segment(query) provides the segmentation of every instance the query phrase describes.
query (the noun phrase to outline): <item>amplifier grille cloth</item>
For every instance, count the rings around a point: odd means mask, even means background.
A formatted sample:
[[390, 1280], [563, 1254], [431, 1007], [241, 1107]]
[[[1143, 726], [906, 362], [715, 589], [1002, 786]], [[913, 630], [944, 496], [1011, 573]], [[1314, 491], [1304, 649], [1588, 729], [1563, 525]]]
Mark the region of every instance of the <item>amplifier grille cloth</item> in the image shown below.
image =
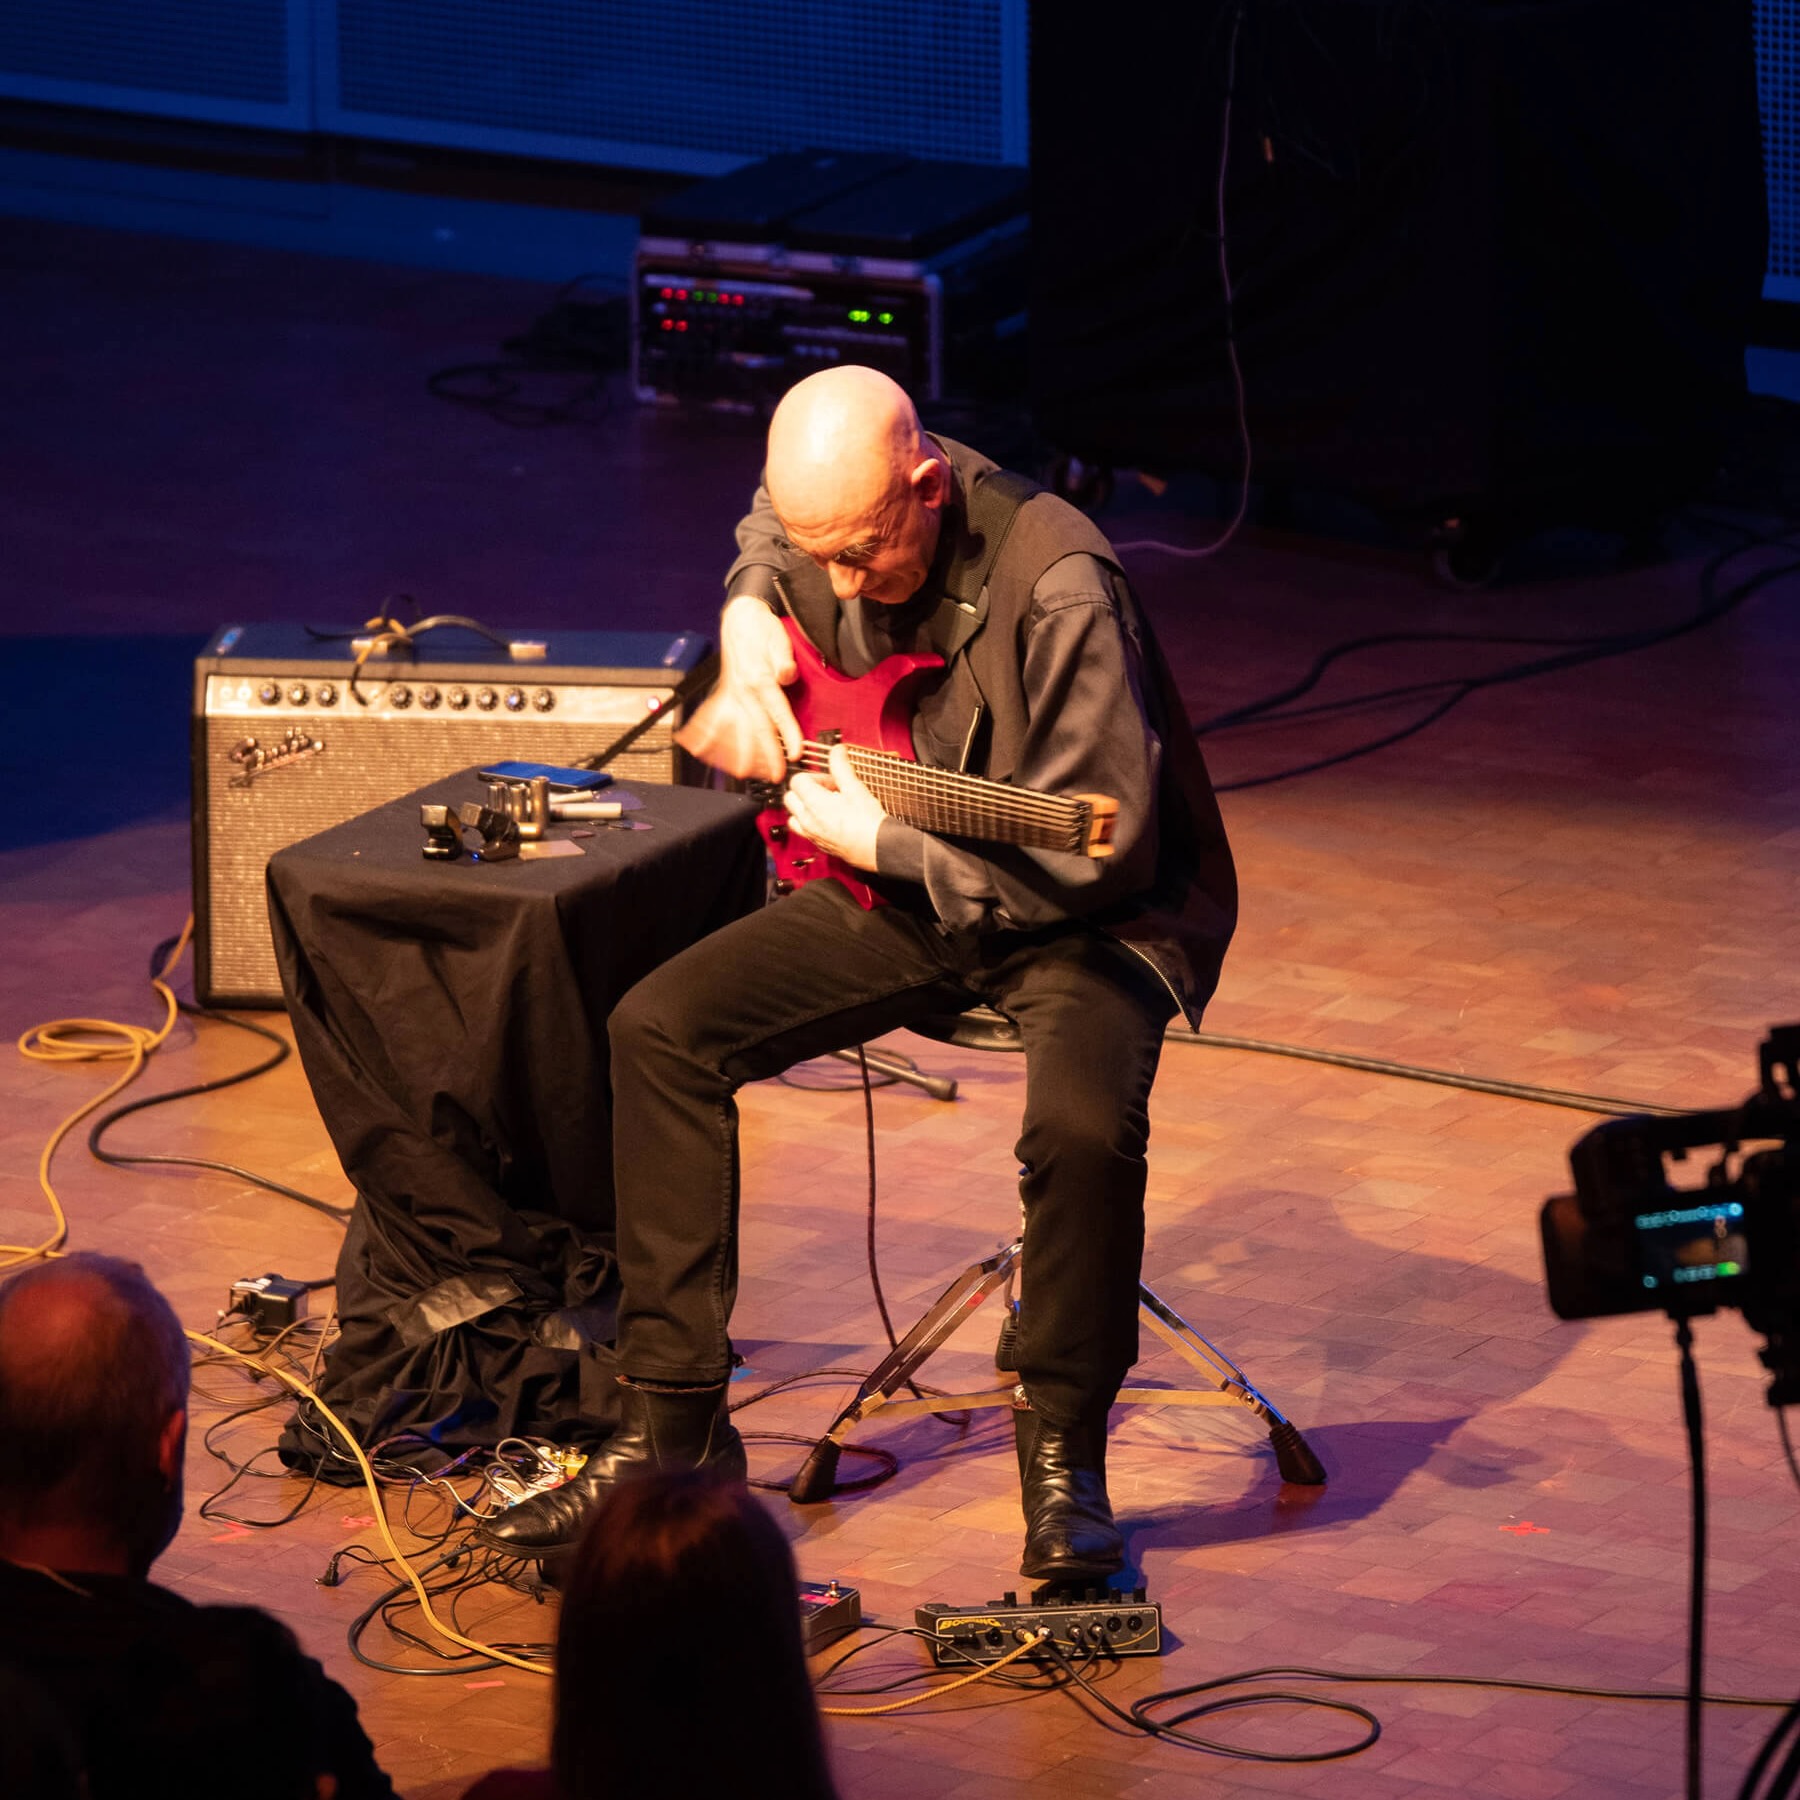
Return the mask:
[[[281, 1005], [280, 986], [266, 911], [265, 869], [274, 852], [453, 772], [487, 762], [513, 757], [568, 765], [594, 753], [641, 713], [653, 689], [619, 689], [625, 707], [614, 730], [596, 730], [595, 723], [534, 718], [334, 717], [330, 722], [274, 713], [259, 722], [269, 743], [290, 723], [316, 730], [327, 750], [268, 771], [246, 788], [229, 785], [238, 768], [229, 755], [246, 733], [243, 717], [210, 717], [205, 721], [207, 894], [196, 898], [208, 920], [207, 993], [239, 1002]], [[678, 761], [667, 722], [657, 725], [611, 765], [618, 780], [666, 784], [673, 781]]]

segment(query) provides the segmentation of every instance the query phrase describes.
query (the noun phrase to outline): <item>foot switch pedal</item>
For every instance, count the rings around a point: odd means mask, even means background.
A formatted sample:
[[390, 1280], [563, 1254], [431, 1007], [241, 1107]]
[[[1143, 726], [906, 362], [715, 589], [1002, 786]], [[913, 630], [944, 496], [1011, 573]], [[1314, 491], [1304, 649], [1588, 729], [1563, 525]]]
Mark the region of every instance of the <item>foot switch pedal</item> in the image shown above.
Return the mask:
[[930, 1634], [934, 1662], [946, 1667], [995, 1662], [1017, 1647], [1023, 1638], [1048, 1629], [1048, 1644], [1031, 1652], [1030, 1659], [1054, 1661], [1048, 1647], [1052, 1644], [1071, 1661], [1097, 1654], [1113, 1656], [1155, 1656], [1162, 1651], [1160, 1608], [1141, 1587], [1128, 1592], [1019, 1604], [1013, 1592], [985, 1606], [955, 1607], [940, 1603], [921, 1604], [915, 1611], [915, 1625]]

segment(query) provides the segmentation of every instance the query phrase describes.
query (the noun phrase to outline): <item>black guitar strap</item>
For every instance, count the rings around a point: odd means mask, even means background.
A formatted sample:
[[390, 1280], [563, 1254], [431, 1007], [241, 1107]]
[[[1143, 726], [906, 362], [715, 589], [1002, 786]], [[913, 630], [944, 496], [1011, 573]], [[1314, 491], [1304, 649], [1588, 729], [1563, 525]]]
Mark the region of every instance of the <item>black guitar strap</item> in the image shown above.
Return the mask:
[[[988, 581], [1020, 509], [1042, 487], [1028, 478], [1006, 470], [994, 470], [977, 481], [966, 498], [964, 526], [945, 575], [946, 593], [926, 630], [933, 647], [948, 665], [985, 624], [989, 606]], [[977, 695], [960, 748], [956, 768], [967, 774], [974, 759], [987, 715], [987, 704], [970, 669], [969, 677]]]
[[1038, 483], [1008, 470], [995, 470], [975, 481], [965, 499], [964, 525], [945, 573], [946, 594], [927, 630], [934, 647], [948, 662], [984, 624], [988, 613], [988, 581], [1020, 509], [1032, 497], [1043, 490]]

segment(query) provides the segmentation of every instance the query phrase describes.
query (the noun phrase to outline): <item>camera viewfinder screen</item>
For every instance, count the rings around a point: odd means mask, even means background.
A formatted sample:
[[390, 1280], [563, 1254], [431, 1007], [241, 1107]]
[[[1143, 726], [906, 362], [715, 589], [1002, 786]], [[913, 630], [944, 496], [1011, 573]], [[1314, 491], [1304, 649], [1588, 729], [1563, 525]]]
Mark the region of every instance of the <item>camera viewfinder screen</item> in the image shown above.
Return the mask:
[[1743, 1205], [1733, 1199], [1639, 1214], [1634, 1218], [1643, 1286], [1658, 1293], [1743, 1276], [1747, 1266], [1747, 1241], [1743, 1233]]

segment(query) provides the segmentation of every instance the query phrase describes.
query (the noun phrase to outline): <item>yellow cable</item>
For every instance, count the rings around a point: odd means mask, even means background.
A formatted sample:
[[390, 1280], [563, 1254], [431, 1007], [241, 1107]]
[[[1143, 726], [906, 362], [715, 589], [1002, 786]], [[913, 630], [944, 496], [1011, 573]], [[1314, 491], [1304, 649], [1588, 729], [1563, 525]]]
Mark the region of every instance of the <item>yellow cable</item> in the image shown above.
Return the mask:
[[33, 1246], [0, 1244], [0, 1271], [57, 1254], [68, 1236], [68, 1219], [49, 1177], [52, 1160], [63, 1140], [79, 1121], [106, 1103], [138, 1077], [151, 1054], [167, 1039], [178, 1015], [178, 1002], [167, 982], [191, 939], [194, 921], [190, 914], [172, 951], [151, 984], [164, 1002], [165, 1016], [159, 1028], [88, 1018], [59, 1019], [29, 1028], [18, 1040], [19, 1051], [31, 1060], [54, 1063], [130, 1061], [125, 1073], [61, 1122], [41, 1151], [37, 1175], [55, 1223], [51, 1235]]
[[466, 1636], [447, 1625], [435, 1614], [423, 1582], [395, 1540], [388, 1522], [379, 1483], [362, 1448], [347, 1427], [323, 1401], [309, 1383], [288, 1371], [269, 1365], [202, 1332], [187, 1330], [185, 1335], [192, 1342], [269, 1373], [311, 1402], [352, 1452], [373, 1502], [375, 1521], [392, 1558], [413, 1589], [425, 1618], [442, 1638], [481, 1655], [531, 1673], [549, 1676], [553, 1671], [549, 1664], [528, 1660]]
[[[421, 1579], [395, 1540], [388, 1522], [379, 1483], [362, 1448], [344, 1423], [322, 1400], [310, 1384], [292, 1373], [262, 1362], [210, 1335], [189, 1329], [184, 1334], [192, 1342], [270, 1374], [310, 1401], [351, 1451], [374, 1505], [374, 1518], [394, 1563], [401, 1569], [414, 1592], [426, 1620], [441, 1637], [481, 1655], [531, 1673], [549, 1676], [555, 1673], [551, 1665], [524, 1659], [455, 1631], [437, 1616]], [[955, 1680], [881, 1706], [858, 1708], [820, 1706], [826, 1716], [877, 1716], [947, 1694], [989, 1676], [1028, 1653], [1051, 1635], [1042, 1627], [1005, 1656]]]
[[1050, 1634], [1048, 1627], [1041, 1627], [1034, 1635], [1026, 1639], [1005, 1656], [951, 1682], [935, 1686], [899, 1700], [877, 1706], [856, 1708], [821, 1706], [821, 1714], [837, 1717], [877, 1716], [894, 1712], [911, 1705], [946, 1695], [970, 1684], [988, 1677], [1040, 1645]]
[[[150, 983], [164, 1002], [165, 1018], [157, 1029], [123, 1022], [85, 1018], [57, 1019], [30, 1028], [17, 1040], [20, 1053], [37, 1062], [62, 1063], [127, 1061], [129, 1065], [120, 1077], [61, 1121], [43, 1148], [38, 1165], [39, 1182], [55, 1223], [52, 1233], [36, 1245], [0, 1244], [0, 1270], [59, 1255], [68, 1235], [68, 1219], [49, 1176], [54, 1155], [72, 1128], [140, 1076], [150, 1056], [166, 1041], [179, 1014], [178, 1001], [168, 981], [190, 942], [195, 920], [190, 913], [168, 958]], [[459, 1633], [437, 1617], [423, 1582], [391, 1533], [378, 1480], [359, 1442], [309, 1383], [199, 1331], [185, 1330], [189, 1341], [272, 1375], [313, 1404], [350, 1450], [373, 1502], [375, 1522], [391, 1556], [414, 1591], [423, 1614], [440, 1637], [480, 1655], [532, 1674], [551, 1675], [551, 1665], [526, 1659]], [[828, 1716], [872, 1716], [893, 1712], [981, 1680], [1027, 1653], [1049, 1633], [1041, 1632], [1000, 1659], [954, 1681], [886, 1705], [867, 1708], [821, 1707]]]

